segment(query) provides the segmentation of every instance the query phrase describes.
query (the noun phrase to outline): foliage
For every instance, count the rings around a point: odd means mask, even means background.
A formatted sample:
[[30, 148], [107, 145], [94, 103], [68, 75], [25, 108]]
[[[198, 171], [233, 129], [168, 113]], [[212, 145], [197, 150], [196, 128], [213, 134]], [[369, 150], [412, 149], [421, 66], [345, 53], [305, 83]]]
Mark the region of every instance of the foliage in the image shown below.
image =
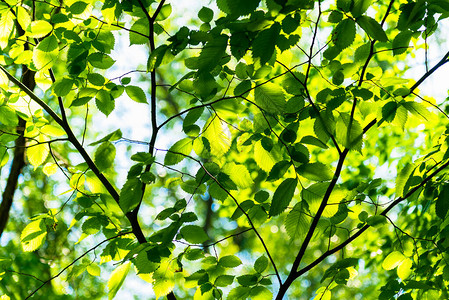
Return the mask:
[[[449, 51], [436, 61], [428, 61], [429, 51], [440, 52], [449, 10], [447, 1], [289, 0], [222, 0], [201, 3], [194, 20], [183, 19], [179, 1], [132, 0], [0, 1], [0, 158], [2, 197], [0, 212], [2, 299], [46, 298], [51, 299], [99, 298], [148, 297], [148, 285], [152, 287], [151, 297], [174, 299], [283, 299], [334, 299], [448, 299], [449, 208], [447, 99], [427, 97], [419, 91], [449, 59]], [[131, 280], [143, 289], [129, 289]], [[148, 112], [140, 126], [140, 112]], [[412, 66], [417, 64], [425, 66], [417, 72]]]

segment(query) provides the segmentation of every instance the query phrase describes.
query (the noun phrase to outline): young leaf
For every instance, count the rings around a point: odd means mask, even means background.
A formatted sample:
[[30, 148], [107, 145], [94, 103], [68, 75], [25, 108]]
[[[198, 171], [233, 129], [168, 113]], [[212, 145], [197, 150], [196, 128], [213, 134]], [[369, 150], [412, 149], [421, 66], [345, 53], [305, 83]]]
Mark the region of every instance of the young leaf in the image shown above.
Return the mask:
[[180, 162], [185, 158], [187, 154], [188, 156], [192, 150], [193, 146], [192, 140], [189, 138], [185, 138], [178, 141], [170, 148], [165, 157], [164, 162], [165, 165], [174, 165]]
[[279, 185], [275, 192], [273, 196], [269, 213], [270, 216], [276, 216], [283, 212], [287, 208], [293, 197], [296, 188], [297, 182], [297, 178], [287, 178]]
[[44, 20], [37, 20], [31, 22], [29, 27], [27, 29], [27, 35], [32, 38], [40, 38], [44, 37], [53, 30], [53, 29], [52, 25], [48, 22]]
[[382, 28], [382, 27], [377, 21], [370, 17], [366, 16], [361, 16], [356, 19], [357, 24], [373, 39], [382, 42], [388, 42], [388, 38], [385, 33], [385, 32]]
[[120, 265], [112, 272], [107, 284], [109, 292], [108, 293], [108, 299], [110, 300], [114, 298], [118, 291], [121, 287], [130, 269], [131, 264], [132, 263], [128, 262], [121, 265]]
[[257, 141], [254, 147], [254, 158], [257, 164], [260, 168], [266, 172], [270, 172], [276, 162], [275, 157], [274, 159], [273, 154], [265, 150], [261, 143], [261, 141]]

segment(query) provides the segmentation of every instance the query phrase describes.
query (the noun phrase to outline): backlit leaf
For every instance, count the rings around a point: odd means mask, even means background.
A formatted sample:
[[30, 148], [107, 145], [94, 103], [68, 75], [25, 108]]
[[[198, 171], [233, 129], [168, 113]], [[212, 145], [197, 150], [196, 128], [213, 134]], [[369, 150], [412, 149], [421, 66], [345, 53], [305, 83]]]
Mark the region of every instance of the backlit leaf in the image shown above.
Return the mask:
[[22, 246], [24, 251], [29, 252], [34, 251], [41, 247], [45, 241], [46, 235], [47, 237], [47, 232], [45, 223], [45, 219], [39, 219], [29, 223], [23, 230], [20, 237]]
[[279, 114], [283, 113], [285, 108], [286, 102], [286, 97], [284, 89], [279, 85], [268, 82], [255, 88], [255, 99], [256, 103], [264, 110], [269, 113], [275, 114]]
[[341, 49], [345, 49], [346, 48], [352, 44], [355, 38], [355, 34], [356, 30], [354, 21], [351, 19], [347, 18], [338, 23], [333, 32], [333, 39], [336, 46]]
[[111, 274], [107, 284], [108, 288], [108, 299], [110, 300], [114, 298], [121, 287], [130, 269], [131, 264], [132, 263], [128, 262], [118, 266]]
[[301, 207], [301, 203], [297, 203], [287, 216], [284, 223], [287, 233], [292, 240], [300, 239], [304, 237], [308, 230], [310, 221], [310, 218], [306, 216], [304, 212], [302, 212]]
[[403, 254], [401, 252], [397, 251], [393, 251], [385, 258], [382, 264], [382, 267], [386, 270], [390, 270], [396, 268], [405, 258]]
[[221, 120], [221, 119], [214, 115], [207, 121], [203, 128], [202, 136], [208, 140], [210, 144], [211, 152], [214, 156], [219, 157], [228, 152], [231, 145], [231, 139], [229, 130], [227, 127], [226, 123]]
[[237, 256], [233, 255], [228, 255], [220, 258], [218, 263], [223, 267], [228, 268], [234, 268], [242, 264], [242, 261]]

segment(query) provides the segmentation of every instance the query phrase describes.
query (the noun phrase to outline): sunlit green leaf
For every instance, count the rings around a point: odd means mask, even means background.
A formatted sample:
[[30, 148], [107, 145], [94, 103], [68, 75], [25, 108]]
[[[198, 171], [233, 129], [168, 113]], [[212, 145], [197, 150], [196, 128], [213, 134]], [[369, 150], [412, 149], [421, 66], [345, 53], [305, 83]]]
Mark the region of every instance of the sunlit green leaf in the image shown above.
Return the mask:
[[120, 265], [112, 272], [108, 281], [108, 299], [113, 299], [123, 284], [126, 277], [130, 269], [131, 264], [128, 262], [121, 265]]
[[291, 201], [293, 197], [296, 188], [297, 182], [298, 182], [296, 178], [288, 178], [283, 181], [277, 188], [273, 196], [270, 209], [269, 216], [276, 216], [283, 212], [287, 207]]

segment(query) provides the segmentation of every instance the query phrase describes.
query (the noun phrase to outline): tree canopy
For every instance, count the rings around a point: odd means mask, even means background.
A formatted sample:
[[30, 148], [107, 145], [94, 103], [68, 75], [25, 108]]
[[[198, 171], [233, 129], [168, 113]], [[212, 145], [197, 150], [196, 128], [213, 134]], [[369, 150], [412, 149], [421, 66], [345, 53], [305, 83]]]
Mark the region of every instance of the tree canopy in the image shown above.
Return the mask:
[[[146, 299], [150, 298], [185, 299], [448, 299], [449, 276], [449, 175], [448, 83], [435, 75], [449, 62], [448, 33], [449, 2], [445, 0], [316, 0], [237, 0], [191, 1], [139, 0], [0, 0], [0, 184], [2, 195], [0, 210], [0, 299]], [[428, 96], [425, 86], [440, 92]]]

